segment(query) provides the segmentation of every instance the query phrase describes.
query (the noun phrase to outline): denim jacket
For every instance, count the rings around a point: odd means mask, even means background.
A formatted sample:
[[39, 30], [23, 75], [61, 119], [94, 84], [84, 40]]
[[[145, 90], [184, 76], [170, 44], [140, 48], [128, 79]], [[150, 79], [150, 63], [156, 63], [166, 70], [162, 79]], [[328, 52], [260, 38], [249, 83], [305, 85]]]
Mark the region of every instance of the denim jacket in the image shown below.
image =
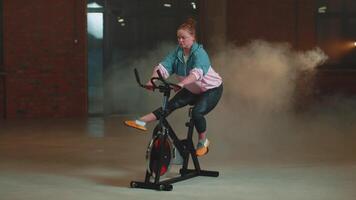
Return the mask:
[[183, 53], [183, 49], [179, 46], [173, 51], [166, 56], [160, 64], [164, 66], [164, 67], [170, 75], [175, 74], [179, 76], [188, 76], [191, 70], [195, 68], [200, 69], [203, 71], [203, 75], [205, 75], [208, 71], [211, 65], [209, 57], [205, 50], [204, 51], [203, 46], [195, 42], [192, 46], [191, 49], [190, 54], [187, 60], [187, 63], [184, 62]]

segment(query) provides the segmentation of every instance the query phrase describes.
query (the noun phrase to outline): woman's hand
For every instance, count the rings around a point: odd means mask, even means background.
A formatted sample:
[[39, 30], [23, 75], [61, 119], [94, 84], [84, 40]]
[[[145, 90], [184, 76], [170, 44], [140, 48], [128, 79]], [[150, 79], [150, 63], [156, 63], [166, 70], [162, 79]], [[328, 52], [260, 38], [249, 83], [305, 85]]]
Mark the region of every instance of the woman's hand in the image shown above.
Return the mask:
[[192, 73], [190, 74], [177, 84], [177, 85], [181, 87], [180, 88], [176, 87], [178, 88], [173, 90], [176, 92], [179, 91], [181, 89], [186, 85], [188, 85], [195, 82], [196, 80], [197, 82], [197, 77]]
[[173, 89], [176, 93], [177, 92], [183, 88], [184, 86], [184, 84], [180, 82], [181, 83], [179, 83], [176, 85], [180, 87], [173, 87]]
[[154, 87], [151, 81], [149, 81], [145, 84], [144, 88], [148, 90], [153, 91], [154, 89]]

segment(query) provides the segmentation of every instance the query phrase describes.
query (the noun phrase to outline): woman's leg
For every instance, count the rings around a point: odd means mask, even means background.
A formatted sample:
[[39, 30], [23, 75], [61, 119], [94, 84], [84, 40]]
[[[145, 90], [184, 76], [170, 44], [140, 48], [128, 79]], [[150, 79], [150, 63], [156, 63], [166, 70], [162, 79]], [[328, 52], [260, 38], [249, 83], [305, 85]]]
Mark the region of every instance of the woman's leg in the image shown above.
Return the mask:
[[197, 98], [198, 96], [190, 92], [186, 89], [182, 89], [170, 100], [168, 101], [167, 105], [167, 109], [164, 113], [162, 107], [159, 108], [152, 112], [141, 117], [137, 120], [129, 120], [124, 122], [126, 125], [142, 130], [146, 131], [148, 129], [144, 126], [148, 123], [154, 121], [160, 118], [161, 117], [165, 117], [175, 110], [184, 106], [188, 104], [192, 104]]
[[184, 88], [178, 92], [172, 99], [168, 101], [167, 105], [167, 109], [164, 113], [162, 107], [159, 108], [149, 114], [144, 116], [144, 120], [152, 120], [152, 119], [156, 120], [161, 118], [162, 117], [166, 117], [170, 114], [175, 110], [179, 108], [183, 107], [189, 104], [193, 104], [196, 100], [198, 97], [198, 95], [196, 95], [187, 90], [187, 89]]
[[198, 142], [196, 154], [199, 156], [205, 155], [208, 151], [209, 142], [206, 137], [207, 133], [206, 128], [206, 120], [204, 116], [214, 109], [217, 104], [222, 96], [223, 87], [222, 85], [217, 88], [216, 88], [209, 90], [202, 94], [198, 101], [196, 103], [193, 109], [192, 113], [192, 117], [194, 121], [195, 126], [199, 136], [199, 140]]
[[201, 95], [199, 99], [196, 103], [192, 111], [192, 117], [194, 121], [196, 129], [199, 134], [206, 134], [206, 120], [204, 116], [214, 109], [218, 103], [222, 95], [223, 90], [223, 86], [222, 85], [217, 88], [212, 89], [207, 91]]
[[139, 118], [139, 120], [145, 122], [146, 123], [151, 122], [157, 120], [156, 116], [152, 113], [148, 113], [150, 114], [147, 114]]

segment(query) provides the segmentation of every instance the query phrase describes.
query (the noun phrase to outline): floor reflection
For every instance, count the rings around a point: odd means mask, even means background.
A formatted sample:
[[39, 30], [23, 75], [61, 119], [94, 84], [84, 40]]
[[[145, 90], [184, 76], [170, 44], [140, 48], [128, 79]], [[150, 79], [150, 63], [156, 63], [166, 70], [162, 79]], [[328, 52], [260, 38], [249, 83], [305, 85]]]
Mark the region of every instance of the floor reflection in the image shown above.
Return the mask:
[[[65, 199], [88, 200], [106, 199], [110, 200], [125, 199], [129, 200], [138, 199], [165, 199], [169, 196], [169, 200], [192, 199], [236, 199], [269, 200], [281, 199], [290, 200], [310, 199], [317, 200], [333, 200], [337, 199], [354, 200], [356, 184], [356, 137], [354, 133], [346, 134], [334, 132], [318, 134], [320, 131], [299, 131], [284, 137], [285, 132], [278, 134], [274, 132], [268, 135], [269, 141], [262, 134], [251, 132], [246, 135], [250, 140], [250, 144], [241, 139], [245, 133], [238, 133], [234, 138], [221, 137], [223, 133], [211, 135], [211, 149], [208, 155], [200, 159], [201, 169], [216, 170], [220, 172], [219, 178], [200, 177], [181, 182], [175, 184], [172, 192], [157, 192], [129, 188], [129, 184], [132, 180], [139, 181], [144, 179], [146, 163], [145, 156], [147, 145], [152, 136], [124, 126], [122, 121], [131, 117], [97, 117], [84, 119], [10, 120], [0, 122], [0, 200], [17, 199], [35, 200], [42, 199], [61, 200]], [[179, 171], [172, 167], [171, 173]]]
[[87, 131], [89, 136], [91, 137], [95, 137], [100, 138], [105, 136], [105, 121], [103, 117], [89, 117], [87, 123]]

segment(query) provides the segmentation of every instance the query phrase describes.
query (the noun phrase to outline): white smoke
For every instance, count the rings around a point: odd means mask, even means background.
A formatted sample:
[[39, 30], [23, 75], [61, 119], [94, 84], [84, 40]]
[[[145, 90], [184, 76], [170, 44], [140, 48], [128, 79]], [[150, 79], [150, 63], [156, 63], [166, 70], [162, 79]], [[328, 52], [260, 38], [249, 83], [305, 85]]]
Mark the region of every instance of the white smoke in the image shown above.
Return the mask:
[[298, 120], [294, 111], [299, 88], [297, 86], [301, 76], [307, 75], [312, 77], [317, 66], [323, 63], [327, 60], [327, 56], [318, 48], [303, 52], [294, 50], [286, 43], [271, 43], [260, 40], [256, 40], [247, 45], [242, 47], [232, 46], [226, 46], [219, 50], [217, 54], [212, 56], [213, 66], [222, 76], [224, 80], [224, 92], [223, 97], [219, 105], [209, 116], [208, 133], [217, 146], [220, 146], [216, 152], [217, 159], [224, 159], [230, 157], [242, 159], [250, 157], [262, 157], [274, 153], [278, 145], [289, 142], [294, 145], [297, 140], [291, 141], [297, 137], [300, 130], [304, 125]]
[[254, 112], [260, 112], [283, 111], [290, 109], [293, 104], [293, 99], [297, 76], [300, 72], [305, 70], [312, 71], [318, 65], [324, 62], [328, 58], [319, 48], [305, 52], [294, 52], [289, 45], [285, 43], [270, 43], [259, 40], [252, 42], [246, 46], [242, 47], [231, 46], [221, 50], [213, 59], [214, 65], [224, 78], [225, 88], [225, 101], [228, 105], [230, 109], [237, 109], [241, 112], [241, 107], [244, 109], [250, 109]]

